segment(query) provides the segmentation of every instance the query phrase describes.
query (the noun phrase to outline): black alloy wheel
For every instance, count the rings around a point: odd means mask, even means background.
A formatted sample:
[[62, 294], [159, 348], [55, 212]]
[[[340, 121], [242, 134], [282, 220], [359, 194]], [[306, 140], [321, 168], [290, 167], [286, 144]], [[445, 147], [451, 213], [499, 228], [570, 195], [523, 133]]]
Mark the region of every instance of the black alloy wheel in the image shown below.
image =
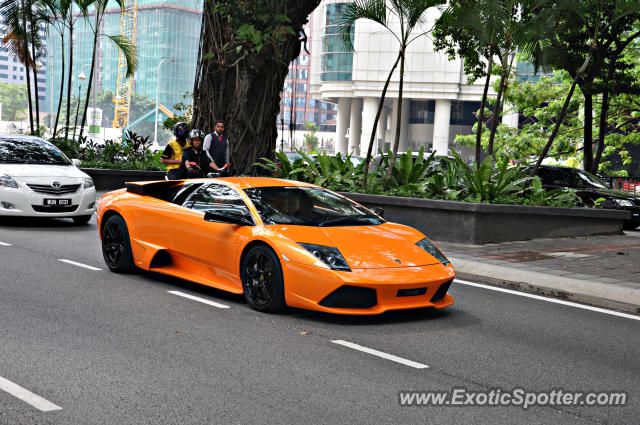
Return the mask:
[[245, 299], [251, 307], [259, 311], [273, 313], [282, 311], [285, 307], [283, 274], [280, 262], [273, 250], [265, 246], [260, 245], [254, 247], [249, 250], [244, 259], [241, 266], [241, 277]]
[[102, 233], [102, 251], [105, 262], [111, 271], [118, 273], [129, 273], [135, 270], [135, 265], [133, 259], [129, 235], [125, 220], [120, 215], [115, 215], [106, 220]]

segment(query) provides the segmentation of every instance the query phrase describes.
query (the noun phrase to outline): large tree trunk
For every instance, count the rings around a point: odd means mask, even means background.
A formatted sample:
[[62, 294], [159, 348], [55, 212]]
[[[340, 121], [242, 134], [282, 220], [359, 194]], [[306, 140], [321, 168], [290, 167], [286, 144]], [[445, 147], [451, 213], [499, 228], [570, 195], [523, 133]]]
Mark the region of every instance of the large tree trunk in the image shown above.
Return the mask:
[[590, 172], [594, 174], [597, 174], [602, 157], [605, 141], [609, 104], [609, 97], [610, 95], [609, 86], [616, 68], [616, 60], [612, 57], [610, 61], [605, 79], [603, 82], [604, 90], [599, 123], [599, 131], [598, 140], [595, 157]]
[[279, 0], [272, 10], [272, 15], [285, 14], [291, 21], [287, 24], [294, 29], [295, 34], [287, 33], [283, 40], [272, 47], [267, 45], [259, 51], [247, 51], [247, 44], [243, 45], [236, 37], [237, 29], [226, 16], [216, 12], [215, 7], [227, 5], [235, 8], [236, 0], [205, 1], [204, 8], [199, 57], [194, 92], [193, 127], [201, 129], [207, 133], [213, 131], [215, 119], [225, 120], [226, 133], [230, 141], [230, 160], [236, 173], [252, 173], [256, 171], [254, 165], [261, 157], [273, 158], [277, 135], [276, 119], [279, 111], [280, 95], [288, 70], [289, 63], [299, 55], [301, 46], [297, 31], [307, 22], [309, 15], [321, 0]]

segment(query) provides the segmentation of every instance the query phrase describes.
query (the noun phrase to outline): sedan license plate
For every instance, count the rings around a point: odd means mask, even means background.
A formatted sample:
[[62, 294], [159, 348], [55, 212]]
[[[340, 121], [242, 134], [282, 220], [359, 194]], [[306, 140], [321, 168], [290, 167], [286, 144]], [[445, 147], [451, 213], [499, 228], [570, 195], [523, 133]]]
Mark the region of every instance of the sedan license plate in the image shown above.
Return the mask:
[[71, 199], [44, 199], [44, 205], [45, 207], [66, 206], [70, 206], [71, 204]]

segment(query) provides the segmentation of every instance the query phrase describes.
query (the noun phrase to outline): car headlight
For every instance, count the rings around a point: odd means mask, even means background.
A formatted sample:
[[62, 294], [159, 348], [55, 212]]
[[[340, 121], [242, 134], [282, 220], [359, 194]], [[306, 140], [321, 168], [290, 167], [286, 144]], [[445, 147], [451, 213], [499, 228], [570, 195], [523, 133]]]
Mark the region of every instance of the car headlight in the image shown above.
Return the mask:
[[449, 265], [450, 261], [446, 257], [429, 239], [425, 238], [415, 244], [423, 249], [438, 260], [445, 266]]
[[4, 175], [0, 175], [0, 187], [18, 188], [18, 186], [16, 182], [13, 178], [6, 174], [2, 174]]
[[335, 247], [303, 243], [297, 243], [324, 263], [334, 270], [351, 271], [349, 266], [339, 250]]
[[623, 207], [632, 207], [635, 205], [630, 200], [617, 198], [613, 200], [618, 206]]
[[88, 189], [89, 188], [94, 187], [94, 183], [92, 179], [93, 178], [87, 177], [85, 178], [84, 179], [84, 189]]

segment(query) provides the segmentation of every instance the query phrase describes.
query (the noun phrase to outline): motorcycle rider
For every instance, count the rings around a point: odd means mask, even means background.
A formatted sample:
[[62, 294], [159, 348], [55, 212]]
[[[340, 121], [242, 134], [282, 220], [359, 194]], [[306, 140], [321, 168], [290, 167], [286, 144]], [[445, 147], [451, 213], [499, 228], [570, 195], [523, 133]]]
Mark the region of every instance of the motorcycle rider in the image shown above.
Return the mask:
[[191, 145], [187, 139], [188, 133], [189, 133], [187, 124], [184, 122], [178, 122], [174, 127], [173, 131], [175, 139], [168, 143], [161, 158], [161, 163], [167, 165], [167, 180], [181, 179], [183, 170], [181, 166], [183, 150]]
[[212, 171], [215, 164], [207, 151], [203, 149], [203, 145], [204, 133], [198, 129], [192, 129], [189, 135], [191, 146], [183, 150], [182, 162], [181, 166], [183, 178], [201, 178], [206, 176], [211, 171]]

